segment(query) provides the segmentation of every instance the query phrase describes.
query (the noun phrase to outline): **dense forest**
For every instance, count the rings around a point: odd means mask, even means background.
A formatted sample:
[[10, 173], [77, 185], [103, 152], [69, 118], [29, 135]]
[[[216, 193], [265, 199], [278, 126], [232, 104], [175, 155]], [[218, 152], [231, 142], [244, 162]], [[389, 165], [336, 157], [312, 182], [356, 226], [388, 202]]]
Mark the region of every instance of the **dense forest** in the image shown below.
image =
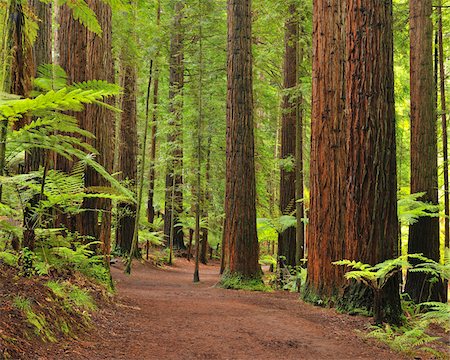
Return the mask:
[[[450, 2], [443, 0], [197, 0], [0, 0], [0, 357], [7, 359], [99, 359], [260, 358], [271, 355], [289, 359], [383, 358], [447, 358], [449, 353], [450, 203], [449, 199], [448, 114], [450, 59]], [[263, 323], [272, 330], [270, 336], [260, 332]], [[186, 304], [182, 313], [176, 304]]]

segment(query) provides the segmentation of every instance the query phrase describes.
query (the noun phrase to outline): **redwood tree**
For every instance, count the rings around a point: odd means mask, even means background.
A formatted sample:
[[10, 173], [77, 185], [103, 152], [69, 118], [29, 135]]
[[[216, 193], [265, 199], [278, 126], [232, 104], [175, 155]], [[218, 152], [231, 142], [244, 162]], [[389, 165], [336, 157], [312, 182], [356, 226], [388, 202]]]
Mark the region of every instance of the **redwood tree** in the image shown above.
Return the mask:
[[327, 298], [334, 294], [345, 282], [342, 269], [332, 265], [332, 262], [344, 258], [345, 213], [345, 189], [346, 185], [345, 170], [345, 122], [344, 117], [345, 95], [344, 80], [345, 38], [344, 24], [345, 2], [340, 0], [316, 0], [314, 4], [313, 31], [313, 66], [311, 144], [309, 221], [307, 242], [308, 254], [308, 268], [307, 295]]
[[[438, 204], [438, 176], [437, 153], [437, 133], [435, 111], [434, 91], [435, 87], [433, 69], [433, 26], [431, 17], [432, 13], [432, 0], [410, 0], [410, 44], [411, 78], [411, 193], [425, 192], [425, 194], [420, 200], [434, 204]], [[439, 219], [434, 217], [421, 217], [418, 222], [410, 226], [408, 248], [408, 254], [421, 253], [428, 258], [439, 261]], [[443, 288], [441, 283], [431, 284], [425, 273], [408, 273], [406, 285], [406, 291], [414, 301], [419, 302], [443, 299]]]
[[[111, 41], [112, 27], [110, 6], [99, 0], [91, 0], [87, 3], [96, 15], [102, 31], [101, 35], [90, 31], [73, 19], [72, 11], [65, 5], [60, 9], [60, 29], [58, 35], [60, 65], [66, 70], [69, 82], [78, 82], [95, 79], [114, 82], [114, 69], [112, 57], [112, 46]], [[98, 105], [88, 105], [85, 111], [76, 114], [80, 127], [96, 135], [94, 139], [84, 139], [91, 145], [98, 150], [99, 154], [96, 160], [108, 171], [112, 172], [113, 159], [112, 138], [113, 140], [112, 111]], [[101, 242], [101, 249], [107, 255], [110, 250], [111, 224], [111, 201], [106, 199], [99, 199], [85, 198], [82, 206], [85, 210], [77, 217], [75, 228], [72, 221], [62, 221], [71, 229], [75, 229], [82, 235], [93, 237]], [[108, 185], [104, 179], [92, 169], [88, 168], [85, 177], [85, 186], [88, 188]], [[56, 165], [59, 170], [70, 171], [70, 164], [58, 157]]]
[[[293, 93], [296, 88], [298, 80], [298, 44], [299, 28], [297, 7], [293, 2], [289, 6], [289, 12], [285, 27], [284, 81], [283, 86], [285, 92], [283, 96], [282, 105], [281, 136], [281, 152], [280, 157], [287, 163], [281, 168], [280, 187], [280, 213], [288, 215], [296, 210], [296, 168], [294, 165], [296, 153], [296, 124], [298, 104], [298, 95]], [[294, 267], [296, 264], [296, 228], [290, 227], [278, 235], [278, 254], [280, 266], [290, 266]]]
[[[132, 59], [128, 58], [127, 54], [122, 54], [122, 60], [123, 64], [122, 71], [122, 85], [123, 89], [122, 106], [119, 140], [119, 168], [121, 180], [127, 181], [127, 185], [134, 190], [136, 189], [137, 169], [137, 152], [138, 148], [137, 137], [137, 105], [136, 101], [137, 91], [137, 71]], [[129, 203], [118, 203], [118, 217], [116, 233], [116, 249], [121, 253], [128, 255], [130, 252], [134, 231], [136, 215], [136, 205]]]
[[[393, 56], [392, 1], [363, 0], [348, 0], [346, 11], [346, 129], [346, 149], [347, 155], [346, 168], [347, 188], [345, 214], [345, 246], [346, 258], [367, 263], [374, 264], [396, 257], [396, 247], [398, 236], [396, 159], [394, 92]], [[383, 304], [383, 314], [375, 314], [378, 321], [386, 319], [392, 322], [399, 322], [401, 311], [397, 277], [391, 277], [383, 292], [382, 299], [375, 295], [375, 301]], [[363, 295], [355, 284], [350, 284], [344, 296], [347, 305], [359, 306], [366, 296], [369, 300], [374, 296], [367, 292]]]
[[167, 246], [172, 246], [179, 249], [185, 249], [182, 227], [176, 226], [179, 221], [179, 216], [183, 210], [183, 193], [182, 189], [183, 181], [182, 175], [183, 161], [182, 136], [182, 130], [181, 125], [182, 119], [184, 71], [183, 50], [182, 18], [184, 5], [184, 1], [176, 1], [174, 7], [174, 18], [171, 37], [169, 70], [170, 74], [169, 85], [170, 117], [169, 124], [170, 128], [168, 138], [171, 158], [167, 167], [164, 222], [164, 234], [167, 242]]
[[253, 99], [252, 76], [252, 29], [251, 0], [228, 0], [227, 8], [228, 16], [227, 83], [227, 121], [226, 144], [226, 167], [225, 216], [223, 238], [223, 271], [240, 274], [246, 277], [259, 277], [260, 268], [258, 264], [259, 250], [256, 227], [256, 195], [254, 147]]

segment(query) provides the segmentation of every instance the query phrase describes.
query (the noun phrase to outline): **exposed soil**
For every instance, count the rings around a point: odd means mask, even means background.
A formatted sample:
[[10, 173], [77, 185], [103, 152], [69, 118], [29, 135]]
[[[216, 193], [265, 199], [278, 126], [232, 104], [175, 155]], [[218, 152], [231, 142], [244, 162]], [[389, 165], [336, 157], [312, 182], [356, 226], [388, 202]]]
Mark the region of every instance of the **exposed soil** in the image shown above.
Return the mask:
[[114, 265], [112, 270], [118, 291], [118, 304], [98, 313], [94, 320], [97, 326], [96, 331], [77, 340], [63, 343], [43, 345], [36, 354], [28, 357], [40, 359], [194, 359], [337, 359], [403, 359], [403, 357], [378, 344], [364, 340], [356, 334], [354, 329], [363, 329], [370, 319], [339, 314], [332, 310], [318, 308], [299, 301], [297, 295], [284, 292], [264, 293], [225, 290], [214, 287], [219, 278], [217, 265], [201, 266], [201, 284], [192, 284], [193, 264], [179, 258], [173, 268], [158, 269], [142, 264], [135, 264], [131, 278], [123, 274], [121, 265]]

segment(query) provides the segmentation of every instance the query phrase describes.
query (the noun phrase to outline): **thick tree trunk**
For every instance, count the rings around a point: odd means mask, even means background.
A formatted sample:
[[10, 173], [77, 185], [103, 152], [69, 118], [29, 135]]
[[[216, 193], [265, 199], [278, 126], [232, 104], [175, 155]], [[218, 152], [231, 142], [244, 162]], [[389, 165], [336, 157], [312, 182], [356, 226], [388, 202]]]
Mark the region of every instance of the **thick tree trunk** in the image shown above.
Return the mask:
[[[281, 144], [281, 151], [280, 158], [292, 162], [291, 166], [285, 166], [281, 168], [280, 187], [280, 212], [285, 215], [293, 213], [296, 209], [296, 174], [297, 170], [295, 166], [296, 144], [296, 125], [298, 101], [298, 96], [291, 93], [296, 88], [298, 80], [298, 42], [299, 28], [297, 8], [295, 4], [290, 4], [288, 18], [285, 25], [285, 46], [284, 69], [284, 83], [283, 85], [284, 91], [291, 92], [284, 94], [282, 103]], [[278, 239], [278, 261], [280, 267], [290, 266], [294, 267], [296, 264], [296, 229], [292, 227], [279, 234]]]
[[[87, 80], [86, 70], [86, 60], [87, 32], [86, 28], [77, 21], [73, 19], [73, 14], [71, 9], [64, 4], [59, 10], [58, 15], [59, 29], [57, 38], [58, 58], [59, 65], [66, 71], [68, 84], [85, 81]], [[74, 217], [61, 213], [57, 213], [55, 221], [55, 227], [63, 227], [70, 231], [75, 231], [76, 222]], [[71, 161], [59, 155], [54, 154], [54, 167], [55, 169], [69, 173], [72, 167]], [[85, 123], [86, 111], [80, 112], [71, 112], [70, 115], [76, 118], [80, 126]]]
[[[119, 168], [121, 180], [126, 181], [128, 185], [135, 191], [136, 190], [137, 170], [137, 153], [138, 149], [137, 136], [137, 106], [136, 102], [137, 90], [137, 73], [132, 59], [127, 59], [125, 54], [122, 55], [123, 67], [122, 74], [123, 78], [122, 83], [123, 91], [121, 121], [120, 126], [119, 159]], [[136, 217], [136, 205], [127, 203], [118, 203], [118, 220], [116, 232], [116, 250], [122, 254], [130, 254]]]
[[259, 253], [259, 247], [256, 228], [256, 196], [254, 146], [252, 67], [252, 33], [251, 0], [228, 0], [228, 58], [227, 119], [227, 138], [225, 212], [223, 244], [224, 269], [230, 273], [236, 273], [248, 277], [260, 277], [260, 268], [258, 263]]
[[345, 170], [346, 166], [345, 149], [345, 126], [344, 113], [345, 99], [344, 76], [345, 46], [345, 2], [340, 0], [316, 0], [314, 4], [313, 51], [313, 88], [310, 177], [310, 203], [308, 233], [308, 279], [305, 297], [313, 299], [317, 297], [330, 298], [345, 284], [342, 268], [332, 265], [333, 261], [345, 258], [344, 245], [345, 227], [345, 193], [346, 183]]
[[172, 32], [170, 55], [170, 75], [169, 84], [170, 88], [169, 92], [170, 108], [171, 113], [169, 123], [171, 128], [168, 137], [168, 142], [171, 148], [170, 153], [171, 158], [167, 167], [166, 182], [165, 208], [164, 221], [164, 233], [168, 248], [171, 244], [175, 249], [186, 249], [183, 237], [183, 228], [176, 226], [179, 221], [179, 216], [183, 210], [183, 193], [182, 189], [183, 181], [182, 176], [183, 160], [182, 137], [182, 119], [184, 72], [183, 49], [183, 37], [181, 23], [184, 4], [183, 0], [175, 2], [175, 14]]
[[[346, 118], [347, 186], [345, 219], [346, 227], [345, 240], [346, 258], [366, 263], [375, 264], [396, 256], [395, 250], [398, 232], [395, 120], [394, 97], [392, 9], [392, 1], [368, 0], [362, 8], [361, 0], [348, 0], [346, 11], [346, 52], [347, 56], [346, 69]], [[399, 323], [401, 312], [397, 277], [392, 277], [380, 296], [383, 306], [383, 319]], [[359, 306], [359, 299], [353, 297], [354, 286], [350, 285], [344, 296], [347, 305]]]
[[[435, 118], [434, 84], [433, 69], [433, 45], [432, 0], [410, 0], [411, 85], [411, 193], [426, 192], [421, 200], [438, 205], [437, 137], [437, 132]], [[421, 217], [418, 222], [410, 226], [408, 248], [408, 254], [421, 253], [425, 256], [439, 262], [439, 218]], [[428, 276], [422, 273], [408, 273], [406, 285], [406, 291], [415, 302], [434, 301], [442, 299], [443, 290], [442, 283], [430, 284]]]
[[[52, 14], [50, 5], [37, 0], [30, 0], [29, 4], [32, 9], [35, 16], [39, 19], [37, 35], [33, 48], [33, 67], [32, 76], [37, 78], [37, 73], [38, 67], [44, 64], [50, 64], [52, 61]], [[44, 152], [40, 149], [32, 149], [30, 152], [25, 154], [25, 171], [27, 172], [39, 170], [39, 167], [44, 165]]]

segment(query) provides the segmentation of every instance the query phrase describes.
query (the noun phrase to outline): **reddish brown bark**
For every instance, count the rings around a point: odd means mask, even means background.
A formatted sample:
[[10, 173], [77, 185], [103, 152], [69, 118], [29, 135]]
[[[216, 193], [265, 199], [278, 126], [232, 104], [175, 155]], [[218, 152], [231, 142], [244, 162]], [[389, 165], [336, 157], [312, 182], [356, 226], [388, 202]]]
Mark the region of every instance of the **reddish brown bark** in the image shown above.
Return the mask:
[[252, 76], [252, 31], [251, 0], [228, 0], [228, 60], [227, 73], [228, 83], [227, 94], [226, 175], [225, 216], [223, 240], [224, 245], [223, 250], [224, 268], [227, 272], [240, 274], [246, 277], [259, 277], [260, 269], [258, 264], [259, 250], [256, 228], [256, 195], [254, 149], [253, 97]]
[[[137, 169], [137, 153], [138, 149], [137, 136], [137, 105], [136, 101], [137, 91], [137, 72], [132, 59], [128, 59], [124, 53], [122, 56], [123, 67], [122, 74], [123, 78], [122, 83], [123, 90], [119, 145], [119, 168], [121, 180], [125, 181], [130, 188], [136, 191]], [[136, 215], [136, 205], [127, 203], [118, 203], [118, 219], [116, 233], [116, 250], [120, 253], [128, 255], [131, 249], [134, 231]]]
[[[57, 38], [58, 60], [60, 66], [66, 71], [68, 83], [87, 81], [86, 70], [86, 59], [87, 31], [85, 27], [73, 19], [72, 10], [65, 5], [59, 7], [58, 16], [59, 28]], [[55, 223], [55, 227], [64, 227], [69, 231], [75, 231], [76, 227], [76, 218], [57, 212]], [[54, 168], [65, 172], [69, 173], [72, 167], [71, 162], [67, 159], [56, 154], [54, 156]], [[76, 118], [80, 126], [84, 123], [86, 115], [86, 111], [69, 113]]]
[[[283, 97], [282, 104], [281, 137], [281, 149], [280, 158], [291, 162], [290, 166], [283, 166], [281, 170], [280, 183], [280, 201], [279, 205], [281, 213], [287, 215], [293, 213], [296, 209], [296, 188], [295, 190], [296, 176], [295, 158], [296, 152], [296, 126], [298, 102], [298, 96], [292, 94], [297, 85], [298, 79], [298, 43], [299, 29], [297, 8], [294, 3], [289, 6], [289, 14], [285, 26], [285, 45], [284, 68], [284, 80], [283, 87], [286, 92]], [[278, 257], [280, 266], [290, 266], [294, 267], [296, 264], [296, 229], [292, 227], [278, 235]]]
[[[398, 235], [396, 156], [393, 60], [392, 1], [364, 0], [348, 0], [346, 11], [346, 113], [347, 187], [345, 215], [346, 222], [345, 243], [346, 258], [366, 263], [375, 264], [396, 256], [395, 252]], [[376, 305], [383, 306], [383, 314], [379, 306], [374, 309], [378, 321], [386, 319], [392, 322], [398, 322], [401, 312], [397, 278], [393, 277], [380, 295], [375, 297]], [[355, 298], [354, 285], [349, 285], [345, 301], [358, 306], [365, 298]], [[367, 298], [372, 299], [374, 294], [368, 294]]]
[[[71, 10], [64, 6], [60, 9], [60, 31], [58, 37], [59, 46], [60, 64], [67, 72], [69, 82], [75, 82], [95, 79], [114, 82], [114, 71], [112, 55], [111, 32], [111, 8], [100, 0], [91, 0], [87, 2], [95, 13], [102, 29], [102, 35], [100, 36], [89, 31], [73, 19]], [[96, 105], [89, 105], [84, 112], [76, 114], [80, 127], [91, 132], [95, 135], [95, 139], [85, 139], [88, 143], [96, 148], [100, 154], [95, 159], [111, 173], [113, 158], [112, 160], [113, 128], [111, 124], [112, 114], [110, 110]], [[110, 251], [111, 223], [111, 201], [104, 199], [84, 199], [83, 204], [84, 211], [76, 220], [76, 230], [82, 235], [89, 236], [101, 242], [101, 250], [108, 255]], [[91, 168], [86, 170], [85, 183], [86, 188], [96, 186], [108, 186], [107, 182]], [[57, 159], [57, 168], [66, 171], [70, 170], [70, 164], [61, 159]]]
[[179, 216], [183, 210], [183, 193], [182, 189], [183, 181], [182, 175], [183, 161], [182, 136], [181, 127], [182, 117], [184, 73], [183, 44], [183, 38], [181, 22], [183, 14], [184, 2], [179, 0], [175, 4], [175, 13], [172, 31], [170, 54], [170, 75], [169, 84], [170, 88], [169, 92], [170, 108], [171, 113], [169, 123], [171, 128], [168, 137], [171, 158], [167, 167], [166, 180], [165, 211], [164, 216], [164, 233], [168, 247], [172, 238], [172, 246], [177, 249], [186, 249], [183, 238], [183, 230], [180, 226], [176, 226], [179, 222]]
[[[410, 47], [411, 69], [411, 193], [426, 192], [421, 200], [438, 205], [437, 131], [435, 119], [435, 113], [433, 63], [433, 26], [431, 17], [432, 13], [432, 0], [410, 0]], [[425, 256], [439, 262], [439, 218], [421, 217], [418, 222], [410, 226], [408, 248], [410, 254], [421, 253]], [[442, 284], [430, 285], [427, 275], [420, 273], [408, 273], [406, 285], [406, 291], [414, 301], [419, 302], [430, 300], [437, 301], [443, 294]]]
[[345, 15], [345, 2], [338, 0], [317, 0], [314, 4], [313, 61], [313, 94], [311, 140], [310, 187], [310, 203], [307, 250], [308, 254], [308, 274], [307, 293], [311, 293], [313, 297], [317, 296], [326, 298], [331, 296], [346, 283], [341, 268], [332, 265], [333, 261], [340, 260], [345, 257], [344, 249], [345, 223], [345, 189], [346, 183], [345, 170], [346, 166], [345, 149], [345, 122], [344, 117], [345, 95], [344, 83], [345, 31], [344, 25]]

